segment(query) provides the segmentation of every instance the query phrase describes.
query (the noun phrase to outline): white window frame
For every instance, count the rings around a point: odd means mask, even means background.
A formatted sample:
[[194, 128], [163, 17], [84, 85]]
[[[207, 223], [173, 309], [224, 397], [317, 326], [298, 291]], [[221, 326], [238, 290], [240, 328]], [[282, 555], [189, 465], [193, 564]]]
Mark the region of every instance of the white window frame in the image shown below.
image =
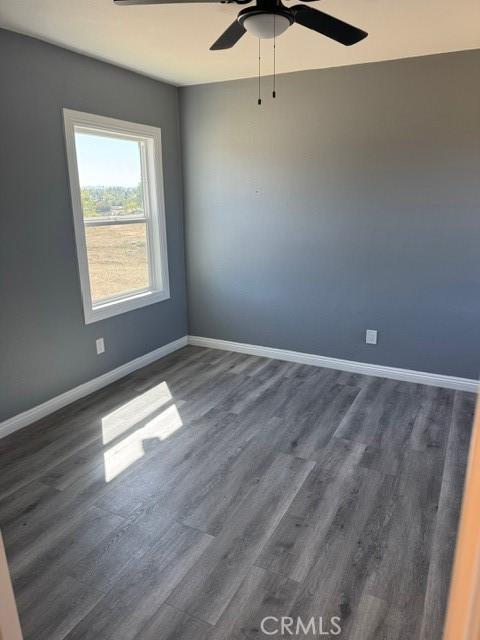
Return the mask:
[[[165, 212], [161, 133], [160, 128], [67, 109], [63, 109], [66, 147], [74, 225], [78, 266], [85, 322], [87, 324], [107, 318], [162, 301], [170, 298]], [[101, 219], [91, 218], [86, 222], [83, 215], [75, 141], [75, 132], [79, 131], [118, 138], [139, 140], [143, 143], [141, 147], [142, 175], [147, 177], [144, 193], [145, 218], [139, 218], [122, 216]], [[149, 264], [150, 284], [148, 289], [126, 293], [94, 303], [91, 295], [85, 227], [113, 224], [133, 224], [146, 223]]]

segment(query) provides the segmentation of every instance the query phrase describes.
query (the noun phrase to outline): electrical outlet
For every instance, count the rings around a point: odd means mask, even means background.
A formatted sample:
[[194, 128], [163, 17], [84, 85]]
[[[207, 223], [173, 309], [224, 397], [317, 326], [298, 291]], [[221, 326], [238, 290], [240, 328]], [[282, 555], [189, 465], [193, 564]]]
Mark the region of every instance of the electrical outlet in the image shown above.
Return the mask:
[[377, 330], [366, 330], [366, 344], [376, 345], [377, 343], [378, 338], [378, 334]]
[[103, 337], [96, 339], [96, 347], [97, 355], [103, 354], [105, 352], [105, 348], [104, 339]]

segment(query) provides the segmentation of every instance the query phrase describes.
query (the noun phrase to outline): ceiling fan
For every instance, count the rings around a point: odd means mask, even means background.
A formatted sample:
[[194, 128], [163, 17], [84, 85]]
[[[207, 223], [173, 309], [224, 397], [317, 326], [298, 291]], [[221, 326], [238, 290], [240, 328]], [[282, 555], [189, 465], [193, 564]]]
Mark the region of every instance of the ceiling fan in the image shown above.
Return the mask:
[[[232, 48], [247, 31], [256, 37], [262, 39], [273, 38], [280, 35], [295, 23], [315, 31], [336, 41], [346, 46], [350, 46], [364, 39], [368, 34], [364, 31], [323, 12], [300, 3], [290, 7], [283, 5], [281, 0], [256, 0], [255, 6], [245, 8], [240, 11], [236, 19], [214, 43], [209, 49], [214, 50], [222, 50]], [[137, 5], [183, 3], [214, 2], [232, 3], [241, 5], [248, 4], [253, 0], [113, 0], [118, 5]], [[307, 2], [312, 0], [302, 0]]]

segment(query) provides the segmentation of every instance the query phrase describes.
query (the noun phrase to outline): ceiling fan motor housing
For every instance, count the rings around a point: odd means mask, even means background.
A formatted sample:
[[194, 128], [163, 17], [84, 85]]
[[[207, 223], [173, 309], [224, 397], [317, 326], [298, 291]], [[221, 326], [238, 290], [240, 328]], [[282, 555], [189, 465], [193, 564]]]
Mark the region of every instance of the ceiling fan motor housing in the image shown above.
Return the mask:
[[280, 35], [285, 32], [287, 28], [293, 24], [294, 20], [294, 15], [292, 11], [276, 0], [259, 0], [256, 6], [243, 9], [238, 16], [238, 22], [250, 33], [256, 37], [262, 39], [270, 39]]

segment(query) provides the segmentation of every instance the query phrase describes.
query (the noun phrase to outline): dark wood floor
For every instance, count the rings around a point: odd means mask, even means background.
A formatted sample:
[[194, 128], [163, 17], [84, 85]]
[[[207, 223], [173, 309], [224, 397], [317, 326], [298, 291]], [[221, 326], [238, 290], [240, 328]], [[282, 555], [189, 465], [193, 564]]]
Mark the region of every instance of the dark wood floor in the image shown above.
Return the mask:
[[268, 637], [259, 630], [262, 617], [341, 617], [341, 640], [440, 640], [475, 397], [471, 394], [212, 350], [188, 347], [0, 442], [0, 525], [4, 536], [26, 640], [231, 640]]

